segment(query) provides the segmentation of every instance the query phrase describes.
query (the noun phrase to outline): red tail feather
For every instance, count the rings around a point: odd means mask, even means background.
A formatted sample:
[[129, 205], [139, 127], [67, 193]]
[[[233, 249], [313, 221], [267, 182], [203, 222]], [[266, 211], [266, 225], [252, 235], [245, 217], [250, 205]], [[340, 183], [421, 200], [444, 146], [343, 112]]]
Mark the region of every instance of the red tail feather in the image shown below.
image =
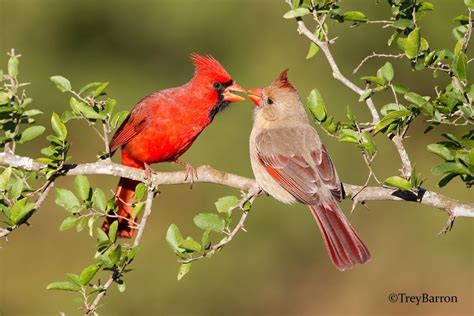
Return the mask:
[[[136, 202], [133, 196], [136, 186], [140, 183], [137, 181], [125, 178], [121, 178], [117, 187], [115, 194], [116, 204], [118, 207], [117, 215], [121, 216], [119, 218], [107, 216], [101, 229], [107, 233], [111, 224], [116, 220], [119, 222], [118, 227], [117, 236], [125, 238], [131, 238], [136, 230], [133, 223], [132, 214], [133, 208], [132, 203]], [[115, 213], [109, 213], [109, 215], [115, 215]]]
[[367, 248], [346, 218], [335, 201], [330, 201], [329, 203], [325, 202], [317, 205], [308, 205], [317, 222], [322, 234], [328, 253], [335, 266], [341, 271], [352, 267], [356, 264], [363, 264], [370, 260], [370, 254]]

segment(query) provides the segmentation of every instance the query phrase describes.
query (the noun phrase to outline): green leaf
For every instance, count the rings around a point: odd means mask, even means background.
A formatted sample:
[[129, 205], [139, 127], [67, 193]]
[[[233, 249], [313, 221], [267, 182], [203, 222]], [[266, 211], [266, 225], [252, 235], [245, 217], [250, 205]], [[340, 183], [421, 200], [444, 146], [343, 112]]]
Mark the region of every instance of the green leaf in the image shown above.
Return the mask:
[[384, 79], [389, 82], [394, 78], [394, 72], [392, 64], [390, 62], [386, 62], [380, 69]]
[[400, 38], [399, 38], [398, 42], [400, 47], [404, 50], [405, 55], [410, 59], [413, 59], [417, 57], [419, 53], [420, 49], [420, 29], [416, 28], [408, 35], [406, 39]]
[[61, 290], [78, 292], [81, 288], [78, 286], [72, 283], [68, 282], [53, 282], [49, 284], [48, 284], [46, 288], [48, 290]]
[[80, 279], [79, 280], [79, 275], [72, 273], [66, 273], [66, 277], [74, 284], [78, 286], [81, 286]]
[[168, 229], [166, 235], [166, 240], [168, 244], [175, 252], [179, 252], [180, 253], [184, 252], [184, 249], [180, 248], [179, 244], [184, 240], [180, 232], [178, 227], [174, 224], [171, 224]]
[[109, 82], [104, 82], [106, 83], [103, 83], [99, 86], [98, 86], [94, 92], [93, 97], [95, 98], [99, 96], [106, 90], [109, 85]]
[[422, 106], [428, 102], [429, 101], [420, 95], [413, 92], [409, 92], [405, 94], [404, 97], [407, 101], [411, 102], [418, 106]]
[[400, 94], [404, 94], [408, 92], [410, 90], [407, 87], [400, 84], [393, 84], [393, 87], [396, 92]]
[[405, 30], [407, 28], [413, 26], [413, 21], [409, 19], [398, 19], [394, 22], [393, 27], [401, 30]]
[[188, 236], [187, 238], [179, 243], [179, 247], [180, 247], [186, 250], [194, 252], [200, 252], [202, 248], [200, 247], [202, 246], [191, 237]]
[[113, 242], [117, 241], [116, 240], [118, 227], [118, 220], [116, 220], [110, 225], [108, 233], [108, 238]]
[[343, 13], [344, 20], [349, 20], [359, 22], [363, 22], [367, 21], [367, 18], [365, 14], [361, 12], [357, 11], [350, 11]]
[[120, 244], [118, 244], [108, 255], [110, 260], [113, 264], [117, 264], [120, 259], [122, 250]]
[[178, 270], [177, 279], [180, 280], [189, 272], [191, 267], [191, 263], [186, 263], [188, 264], [182, 264]]
[[10, 95], [5, 92], [1, 92], [0, 90], [0, 105], [7, 104], [10, 100]]
[[55, 83], [57, 88], [62, 92], [72, 91], [71, 90], [72, 88], [69, 80], [61, 76], [53, 76], [49, 79], [54, 83]]
[[112, 118], [111, 121], [111, 125], [113, 128], [117, 128], [122, 125], [123, 122], [125, 121], [129, 114], [129, 111], [119, 111], [121, 112], [117, 112]]
[[118, 280], [117, 283], [117, 288], [119, 292], [123, 293], [126, 289], [126, 285], [124, 281], [122, 280]]
[[67, 131], [66, 127], [61, 120], [57, 113], [53, 112], [51, 119], [51, 123], [53, 130], [56, 134], [61, 140], [65, 140], [67, 136]]
[[454, 160], [454, 156], [451, 154], [450, 150], [443, 145], [441, 144], [430, 144], [427, 146], [427, 150], [437, 155], [446, 160], [451, 161], [449, 160]]
[[102, 230], [99, 228], [97, 228], [96, 231], [96, 237], [98, 238], [98, 242], [101, 243], [107, 241], [109, 241], [108, 235]]
[[319, 48], [315, 43], [311, 42], [310, 45], [308, 52], [306, 56], [306, 59], [309, 59], [313, 57], [318, 53], [319, 49]]
[[87, 177], [82, 175], [78, 175], [77, 177], [76, 175], [74, 182], [75, 190], [80, 200], [87, 201], [89, 197], [90, 189], [90, 185]]
[[11, 211], [10, 220], [15, 224], [19, 224], [24, 218], [24, 217], [34, 209], [34, 203], [27, 203], [27, 198], [23, 198], [19, 200], [12, 206]]
[[208, 229], [203, 232], [201, 240], [202, 249], [207, 249], [209, 247], [210, 243], [210, 234], [211, 230], [209, 229]]
[[78, 218], [76, 217], [70, 216], [72, 217], [66, 217], [60, 225], [59, 229], [60, 231], [64, 231], [69, 229], [76, 225]]
[[107, 203], [105, 195], [102, 189], [98, 188], [96, 188], [93, 193], [92, 199], [93, 203], [93, 206], [99, 210], [99, 211], [104, 212], [106, 211], [106, 207]]
[[81, 114], [88, 119], [98, 119], [102, 120], [106, 118], [106, 114], [104, 113], [99, 113], [95, 111], [92, 107], [84, 103], [79, 101], [72, 97], [70, 100], [70, 105], [72, 109], [75, 113], [79, 113]]
[[302, 17], [309, 14], [310, 13], [309, 9], [305, 8], [296, 8], [298, 9], [291, 10], [287, 12], [283, 15], [283, 18], [288, 19], [292, 19], [298, 17]]
[[20, 197], [23, 191], [24, 186], [23, 181], [19, 179], [15, 179], [14, 183], [10, 188], [9, 192], [12, 198], [17, 199]]
[[41, 126], [31, 126], [23, 131], [21, 134], [20, 138], [18, 141], [19, 144], [22, 144], [35, 138], [39, 136], [45, 131], [45, 127]]
[[322, 97], [320, 93], [317, 89], [312, 89], [307, 99], [309, 109], [317, 121], [322, 122], [325, 120], [327, 115], [326, 112], [325, 104]]
[[463, 81], [467, 81], [468, 77], [467, 75], [468, 71], [467, 57], [466, 56], [463, 52], [459, 52], [454, 58], [453, 62], [452, 67], [454, 74], [459, 80]]
[[197, 215], [196, 215], [193, 220], [196, 226], [204, 230], [210, 229], [216, 232], [222, 232], [225, 226], [225, 220], [219, 216], [215, 214], [211, 213], [201, 213]]
[[215, 203], [216, 210], [220, 213], [223, 213], [230, 214], [232, 209], [233, 209], [238, 205], [239, 201], [238, 197], [234, 196], [225, 196], [227, 197], [222, 197], [218, 199]]
[[374, 129], [374, 134], [376, 134], [394, 122], [394, 121], [399, 119], [410, 115], [411, 113], [412, 112], [406, 109], [402, 109], [400, 110], [391, 112], [386, 115], [382, 120], [377, 123]]
[[410, 190], [412, 187], [410, 182], [403, 178], [398, 176], [392, 176], [385, 179], [384, 184], [388, 186], [397, 188], [401, 190]]
[[63, 207], [68, 210], [75, 210], [75, 209], [80, 207], [81, 204], [79, 200], [74, 194], [74, 193], [66, 189], [60, 188], [56, 188], [55, 193], [56, 196], [55, 203]]
[[474, 0], [464, 0], [464, 4], [468, 7], [472, 9], [474, 9]]
[[13, 56], [12, 55], [9, 59], [8, 64], [8, 74], [15, 78], [18, 76], [18, 67], [19, 61], [17, 57]]
[[101, 267], [96, 264], [92, 264], [81, 271], [79, 278], [81, 284], [83, 285], [87, 285], [93, 278], [100, 269], [100, 268]]
[[144, 183], [140, 183], [136, 186], [134, 194], [136, 199], [139, 201], [140, 201], [144, 198], [146, 193], [147, 193], [147, 187]]
[[372, 89], [368, 89], [366, 90], [360, 95], [359, 102], [365, 101], [366, 100], [371, 97], [371, 96], [373, 92], [373, 90]]
[[462, 164], [458, 162], [447, 162], [434, 166], [431, 170], [433, 174], [442, 174], [446, 173], [459, 174], [469, 174], [469, 170]]
[[402, 109], [407, 109], [402, 105], [394, 103], [389, 103], [387, 104], [386, 104], [380, 109], [380, 113], [385, 116], [389, 113], [395, 111]]
[[6, 191], [7, 185], [10, 179], [12, 173], [12, 169], [13, 168], [9, 167], [5, 169], [0, 176], [0, 190], [2, 191]]
[[371, 83], [372, 82], [377, 84], [378, 85], [383, 86], [385, 84], [385, 80], [386, 79], [375, 76], [364, 76], [359, 79], [364, 80], [369, 83]]
[[85, 85], [79, 90], [79, 94], [82, 95], [92, 95], [92, 94], [97, 88], [103, 84], [102, 82], [92, 82]]

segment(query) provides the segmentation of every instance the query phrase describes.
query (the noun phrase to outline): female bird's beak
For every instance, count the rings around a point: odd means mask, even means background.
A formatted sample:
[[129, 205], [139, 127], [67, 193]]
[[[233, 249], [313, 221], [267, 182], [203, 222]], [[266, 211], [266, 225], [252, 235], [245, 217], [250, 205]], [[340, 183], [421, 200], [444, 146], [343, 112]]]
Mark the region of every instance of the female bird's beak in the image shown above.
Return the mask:
[[263, 92], [261, 88], [253, 88], [248, 90], [248, 98], [258, 107], [260, 107], [262, 104]]
[[229, 86], [223, 91], [224, 101], [233, 102], [237, 102], [245, 100], [246, 99], [238, 95], [231, 93], [232, 92], [245, 92], [247, 91], [238, 85], [239, 84], [233, 83], [233, 84]]

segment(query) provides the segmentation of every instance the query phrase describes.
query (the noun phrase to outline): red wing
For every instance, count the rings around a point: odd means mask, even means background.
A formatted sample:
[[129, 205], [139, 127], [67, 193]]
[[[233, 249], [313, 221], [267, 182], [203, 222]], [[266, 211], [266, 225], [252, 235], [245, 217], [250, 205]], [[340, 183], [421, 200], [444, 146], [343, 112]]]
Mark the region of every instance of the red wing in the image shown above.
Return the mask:
[[119, 128], [114, 135], [111, 141], [109, 148], [111, 155], [120, 147], [126, 144], [138, 134], [141, 132], [144, 127], [147, 120], [145, 115], [139, 111], [134, 110], [126, 119]]
[[309, 128], [284, 129], [274, 130], [263, 132], [257, 136], [256, 141], [258, 158], [271, 176], [284, 188], [296, 198], [304, 203], [313, 205], [319, 202], [319, 195], [322, 190], [329, 190], [334, 197], [339, 201], [342, 197], [341, 184], [328, 154], [325, 148], [321, 143], [316, 133], [310, 126]]

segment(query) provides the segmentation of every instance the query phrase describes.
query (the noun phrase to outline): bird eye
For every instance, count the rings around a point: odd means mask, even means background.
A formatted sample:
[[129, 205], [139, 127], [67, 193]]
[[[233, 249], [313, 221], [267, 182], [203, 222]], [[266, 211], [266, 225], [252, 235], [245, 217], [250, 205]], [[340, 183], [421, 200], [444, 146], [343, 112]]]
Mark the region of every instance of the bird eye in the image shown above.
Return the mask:
[[222, 88], [222, 84], [219, 82], [215, 82], [214, 81], [213, 86], [216, 90], [220, 90]]
[[275, 102], [270, 98], [267, 98], [267, 104], [271, 105], [272, 104]]

